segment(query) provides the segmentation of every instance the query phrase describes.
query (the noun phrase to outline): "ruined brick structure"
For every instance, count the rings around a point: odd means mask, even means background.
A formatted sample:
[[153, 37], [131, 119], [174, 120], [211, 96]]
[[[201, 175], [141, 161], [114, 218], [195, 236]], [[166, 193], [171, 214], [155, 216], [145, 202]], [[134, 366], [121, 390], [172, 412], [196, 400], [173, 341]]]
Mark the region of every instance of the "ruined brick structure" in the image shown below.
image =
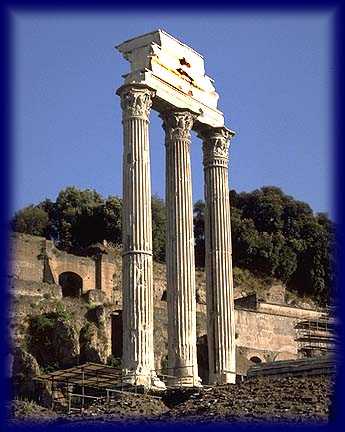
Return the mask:
[[76, 256], [59, 250], [55, 247], [53, 242], [44, 238], [40, 237], [21, 235], [14, 235], [12, 238], [12, 277], [25, 281], [45, 282], [62, 286], [62, 290], [68, 291], [68, 285], [75, 288], [75, 293], [71, 292], [67, 296], [74, 296], [78, 297], [84, 293], [92, 289], [98, 289], [103, 291], [107, 299], [111, 302], [116, 302], [113, 290], [113, 276], [115, 264], [111, 257], [106, 254], [98, 254], [91, 258]]
[[[57, 249], [51, 241], [38, 237], [14, 233], [11, 237], [12, 253], [10, 278], [14, 287], [13, 298], [26, 304], [33, 300], [38, 306], [41, 298], [48, 293], [57, 298], [82, 301], [107, 305], [106, 312], [107, 329], [106, 334], [108, 339], [107, 354], [119, 355], [119, 337], [114, 337], [114, 333], [121, 334], [122, 287], [121, 282], [121, 258], [119, 253], [98, 253], [93, 257], [82, 257], [66, 253]], [[284, 304], [284, 287], [277, 285], [267, 291], [266, 300], [259, 300], [255, 294], [241, 298], [240, 290], [235, 290], [235, 329], [237, 374], [244, 375], [253, 363], [280, 360], [294, 359], [300, 357], [296, 325], [307, 320], [316, 320], [323, 316], [322, 311], [294, 307]], [[153, 274], [154, 308], [154, 336], [155, 366], [157, 370], [162, 369], [167, 356], [167, 315], [165, 265], [155, 264]], [[205, 287], [204, 276], [202, 272], [197, 277], [196, 287], [198, 292], [196, 318], [198, 324], [196, 328], [199, 374], [205, 384], [208, 380], [206, 322]], [[62, 276], [67, 273], [74, 275], [67, 283], [69, 290], [63, 286], [66, 282]], [[13, 337], [16, 344], [17, 327], [20, 323], [13, 323]], [[37, 307], [34, 313], [39, 313]]]

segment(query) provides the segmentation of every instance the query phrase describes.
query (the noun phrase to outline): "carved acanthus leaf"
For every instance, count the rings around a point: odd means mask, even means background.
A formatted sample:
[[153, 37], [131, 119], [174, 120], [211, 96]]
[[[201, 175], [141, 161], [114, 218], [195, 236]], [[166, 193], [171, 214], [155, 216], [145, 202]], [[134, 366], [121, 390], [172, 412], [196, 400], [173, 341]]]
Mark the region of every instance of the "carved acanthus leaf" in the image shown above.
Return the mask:
[[198, 135], [203, 139], [203, 144], [204, 164], [208, 164], [212, 162], [220, 162], [227, 163], [228, 159], [229, 146], [230, 142], [229, 141], [233, 134], [233, 133], [225, 128], [216, 128], [212, 129], [209, 129]]
[[168, 141], [177, 140], [190, 140], [190, 133], [196, 116], [188, 111], [169, 111], [161, 114], [161, 118], [163, 119], [163, 128], [166, 133], [166, 138]]
[[148, 120], [152, 103], [152, 97], [154, 96], [154, 92], [146, 88], [130, 87], [121, 92], [121, 105], [123, 112], [124, 118], [135, 117], [139, 117]]

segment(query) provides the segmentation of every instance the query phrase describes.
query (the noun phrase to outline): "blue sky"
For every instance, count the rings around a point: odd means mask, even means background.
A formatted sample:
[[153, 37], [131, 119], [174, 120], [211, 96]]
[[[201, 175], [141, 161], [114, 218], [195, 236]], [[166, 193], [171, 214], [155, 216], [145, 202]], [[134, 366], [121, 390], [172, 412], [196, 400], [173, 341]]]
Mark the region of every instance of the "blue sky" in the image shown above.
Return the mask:
[[[333, 80], [332, 45], [333, 16], [328, 13], [311, 13], [285, 14], [224, 12], [220, 15], [208, 11], [200, 14], [152, 14], [115, 12], [103, 14], [59, 13], [43, 14], [13, 13], [13, 179], [13, 211], [49, 197], [54, 200], [61, 189], [69, 185], [95, 189], [105, 196], [122, 194], [122, 130], [119, 98], [114, 92], [122, 83], [121, 75], [128, 71], [129, 65], [113, 47], [129, 38], [161, 28], [204, 55], [207, 74], [213, 78], [220, 97], [219, 108], [224, 112], [226, 125], [238, 133], [231, 144], [230, 187], [238, 191], [250, 191], [265, 185], [280, 186], [284, 192], [310, 204], [314, 211], [326, 211], [333, 215], [332, 202], [333, 159], [332, 125], [333, 117], [332, 84]], [[164, 134], [157, 113], [152, 112], [150, 129], [152, 192], [164, 198]], [[193, 134], [192, 153], [193, 201], [203, 198], [203, 181], [201, 141]]]

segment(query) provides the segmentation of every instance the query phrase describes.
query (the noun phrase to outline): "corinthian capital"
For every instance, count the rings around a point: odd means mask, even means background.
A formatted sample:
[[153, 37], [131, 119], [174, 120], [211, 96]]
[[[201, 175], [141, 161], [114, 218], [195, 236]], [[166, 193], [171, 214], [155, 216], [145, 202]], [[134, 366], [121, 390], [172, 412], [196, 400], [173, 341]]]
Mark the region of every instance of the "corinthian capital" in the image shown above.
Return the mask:
[[121, 98], [121, 107], [123, 111], [123, 118], [126, 119], [133, 117], [138, 117], [148, 121], [153, 98], [155, 94], [155, 92], [146, 87], [124, 86], [119, 89], [117, 93]]
[[224, 127], [218, 128], [210, 128], [200, 131], [198, 135], [203, 141], [203, 157], [204, 165], [207, 166], [213, 163], [217, 163], [226, 166], [228, 161], [228, 152], [230, 143], [230, 139], [235, 135], [234, 132]]
[[167, 111], [160, 114], [160, 116], [163, 120], [163, 128], [166, 133], [166, 139], [170, 141], [175, 140], [190, 140], [190, 134], [196, 115], [195, 115], [188, 111]]

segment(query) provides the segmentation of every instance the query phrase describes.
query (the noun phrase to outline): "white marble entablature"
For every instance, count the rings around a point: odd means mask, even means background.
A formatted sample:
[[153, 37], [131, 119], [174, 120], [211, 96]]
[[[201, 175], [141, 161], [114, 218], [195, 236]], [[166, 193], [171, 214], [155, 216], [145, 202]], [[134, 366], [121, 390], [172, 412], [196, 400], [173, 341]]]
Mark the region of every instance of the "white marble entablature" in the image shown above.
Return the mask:
[[160, 112], [171, 108], [186, 109], [198, 115], [196, 127], [198, 122], [214, 127], [224, 127], [224, 115], [217, 107], [219, 96], [216, 91], [212, 79], [205, 74], [204, 59], [199, 53], [162, 30], [154, 31], [126, 41], [116, 47], [130, 63], [131, 69], [129, 73], [124, 75], [124, 85], [131, 84], [143, 84], [156, 91], [156, 96], [153, 101], [153, 109]]

